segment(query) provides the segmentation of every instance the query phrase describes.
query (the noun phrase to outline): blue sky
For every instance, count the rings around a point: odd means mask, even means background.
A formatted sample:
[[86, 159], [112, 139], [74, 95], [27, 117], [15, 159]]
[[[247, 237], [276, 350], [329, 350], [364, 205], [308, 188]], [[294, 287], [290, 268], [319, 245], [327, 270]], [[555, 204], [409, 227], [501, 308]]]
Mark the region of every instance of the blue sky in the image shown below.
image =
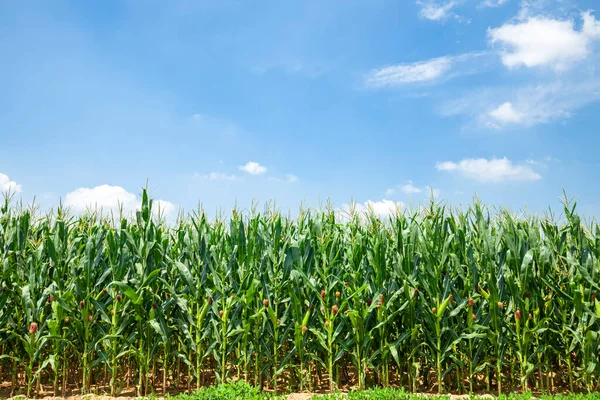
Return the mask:
[[59, 1], [0, 2], [0, 189], [12, 188], [25, 202], [33, 199], [49, 207], [61, 201], [79, 210], [92, 203], [112, 208], [117, 200], [134, 209], [147, 178], [151, 192], [169, 211], [195, 208], [199, 201], [210, 212], [272, 199], [284, 210], [296, 210], [301, 202], [312, 207], [329, 198], [338, 207], [353, 201], [384, 214], [395, 204], [414, 204], [428, 200], [430, 193], [451, 205], [468, 204], [476, 193], [485, 202], [535, 211], [558, 207], [563, 188], [579, 201], [581, 212], [600, 217], [600, 188], [595, 184], [600, 165], [597, 155], [600, 89], [600, 11], [595, 0], [511, 0], [235, 1], [231, 0], [113, 1]]

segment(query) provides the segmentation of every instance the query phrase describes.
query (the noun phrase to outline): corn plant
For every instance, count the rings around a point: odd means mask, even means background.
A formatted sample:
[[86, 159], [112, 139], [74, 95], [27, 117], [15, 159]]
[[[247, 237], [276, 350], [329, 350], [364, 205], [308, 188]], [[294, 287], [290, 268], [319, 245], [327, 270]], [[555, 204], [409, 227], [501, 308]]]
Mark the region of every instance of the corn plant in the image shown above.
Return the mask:
[[0, 207], [0, 376], [10, 381], [14, 394], [34, 395], [46, 384], [58, 395], [106, 391], [115, 396], [130, 387], [140, 396], [206, 387], [238, 379], [278, 393], [290, 390], [315, 390], [321, 382], [331, 391], [346, 387], [401, 386], [413, 391], [472, 392], [483, 390], [503, 394], [511, 390], [550, 392], [564, 387], [572, 391], [598, 391], [600, 383], [600, 228], [597, 223], [586, 224], [576, 212], [575, 203], [564, 200], [564, 216], [515, 214], [505, 209], [491, 211], [477, 199], [463, 210], [431, 202], [421, 208], [399, 211], [385, 218], [355, 209], [344, 214], [330, 205], [318, 210], [301, 209], [296, 217], [282, 215], [274, 205], [210, 217], [201, 209], [168, 222], [159, 216], [145, 189], [139, 210], [132, 215], [94, 210], [75, 215], [61, 206], [45, 214], [36, 207], [15, 203], [7, 195]]

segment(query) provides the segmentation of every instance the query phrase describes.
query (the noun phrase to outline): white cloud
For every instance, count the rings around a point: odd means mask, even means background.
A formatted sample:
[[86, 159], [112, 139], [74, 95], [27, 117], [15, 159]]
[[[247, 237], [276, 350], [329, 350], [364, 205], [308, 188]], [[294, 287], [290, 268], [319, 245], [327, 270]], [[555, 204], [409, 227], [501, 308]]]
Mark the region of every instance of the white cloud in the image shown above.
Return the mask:
[[65, 205], [73, 208], [79, 211], [83, 211], [87, 209], [96, 207], [100, 208], [117, 209], [121, 203], [124, 209], [135, 209], [138, 203], [138, 201], [135, 194], [128, 192], [123, 188], [119, 186], [102, 185], [92, 188], [80, 188], [68, 193], [66, 197]]
[[421, 9], [419, 13], [420, 17], [426, 19], [434, 21], [440, 21], [445, 20], [451, 17], [456, 17], [456, 14], [452, 10], [460, 3], [457, 1], [450, 1], [443, 3], [430, 0], [428, 1], [417, 1], [417, 4], [421, 6]]
[[287, 174], [286, 173], [285, 178], [275, 177], [271, 177], [267, 178], [271, 181], [278, 182], [294, 183], [298, 181], [299, 179], [298, 177], [292, 174]]
[[[112, 211], [117, 212], [121, 206], [125, 213], [132, 213], [141, 208], [141, 200], [134, 194], [119, 186], [113, 186], [105, 184], [91, 188], [79, 188], [66, 194], [65, 205], [72, 208], [75, 212], [82, 212], [91, 209], [96, 209], [104, 211]], [[175, 209], [175, 205], [168, 201], [159, 199], [153, 201], [153, 210], [156, 214], [160, 208], [161, 215], [170, 215]]]
[[560, 82], [555, 82], [522, 88], [518, 90], [514, 98], [515, 109], [522, 113], [522, 117], [518, 122], [524, 125], [529, 126], [541, 123], [547, 123], [560, 118], [567, 118], [571, 116], [575, 110], [600, 99], [600, 80], [595, 79], [587, 80], [583, 77], [579, 82], [575, 76], [572, 81]]
[[[442, 105], [441, 114], [446, 116], [465, 115], [473, 119], [467, 124], [476, 129], [482, 127], [500, 129], [505, 126], [512, 125], [531, 126], [569, 118], [580, 108], [600, 100], [600, 79], [593, 76], [587, 77], [588, 71], [577, 71], [577, 73], [569, 73], [564, 80], [555, 80], [527, 86], [515, 87], [506, 86], [502, 87], [485, 88], [454, 98]], [[498, 98], [511, 99], [498, 107]]]
[[526, 162], [527, 164], [539, 166], [546, 167], [551, 163], [558, 163], [561, 161], [551, 156], [547, 156], [540, 160], [532, 159], [527, 159]]
[[401, 202], [396, 202], [389, 200], [384, 199], [381, 201], [374, 201], [368, 200], [364, 205], [367, 211], [373, 211], [377, 216], [382, 217], [386, 217], [391, 215], [402, 210], [405, 205]]
[[582, 17], [583, 23], [582, 33], [591, 39], [594, 40], [600, 39], [600, 21], [596, 20], [596, 18], [592, 15], [591, 11], [587, 11], [582, 13]]
[[206, 179], [216, 181], [224, 181], [233, 180], [237, 177], [236, 176], [232, 174], [227, 174], [219, 172], [212, 172], [207, 175], [204, 175], [203, 178]]
[[502, 123], [519, 123], [525, 118], [525, 114], [522, 113], [515, 110], [511, 102], [506, 102], [489, 112], [489, 115], [496, 120]]
[[257, 175], [264, 174], [267, 170], [267, 168], [254, 161], [251, 161], [244, 165], [245, 166], [240, 166], [239, 169], [253, 175]]
[[415, 186], [414, 186], [411, 180], [409, 180], [406, 184], [401, 187], [402, 191], [406, 194], [414, 194], [419, 193], [423, 190]]
[[[519, 9], [518, 13], [516, 17], [517, 20], [524, 20], [533, 15], [546, 14], [548, 13], [548, 10], [556, 7], [550, 7], [557, 5], [555, 0], [521, 0], [519, 5]], [[556, 15], [566, 15], [567, 11], [558, 7], [557, 11], [559, 11]], [[565, 4], [564, 0], [562, 3]]]
[[408, 180], [405, 185], [397, 185], [396, 187], [388, 188], [385, 193], [386, 197], [395, 194], [397, 188], [401, 190], [405, 194], [410, 195], [422, 193], [430, 195], [429, 194], [433, 191], [434, 198], [435, 197], [439, 196], [440, 191], [438, 189], [434, 189], [429, 186], [419, 187], [415, 186], [412, 180]]
[[396, 86], [412, 83], [426, 82], [436, 80], [450, 70], [452, 63], [452, 57], [441, 57], [425, 61], [406, 64], [395, 65], [373, 70], [368, 76], [366, 80], [367, 86], [376, 88]]
[[401, 202], [395, 202], [391, 200], [384, 199], [380, 201], [373, 201], [369, 200], [364, 203], [358, 203], [344, 204], [340, 212], [342, 219], [347, 220], [350, 215], [357, 212], [362, 217], [369, 213], [373, 213], [378, 217], [383, 219], [401, 212], [404, 208], [405, 204]]
[[487, 63], [491, 61], [492, 57], [486, 57], [492, 54], [488, 52], [473, 52], [450, 56], [444, 56], [411, 63], [405, 63], [373, 69], [365, 78], [365, 86], [372, 88], [398, 87], [413, 84], [422, 84], [434, 82], [465, 75], [474, 74], [487, 67]]
[[480, 6], [486, 8], [491, 8], [498, 7], [508, 2], [508, 0], [484, 0], [481, 4]]
[[503, 64], [508, 68], [548, 66], [556, 70], [561, 71], [586, 58], [591, 54], [591, 42], [600, 38], [600, 23], [594, 18], [590, 12], [582, 13], [583, 26], [581, 32], [574, 29], [574, 21], [553, 19], [541, 16], [530, 17], [525, 21], [513, 24], [509, 23], [495, 29], [488, 29], [488, 35], [490, 43], [502, 46], [502, 51], [501, 55]]
[[457, 173], [467, 178], [482, 182], [497, 183], [507, 181], [537, 181], [542, 177], [527, 165], [516, 165], [506, 158], [499, 159], [493, 158], [490, 160], [483, 158], [477, 159], [464, 159], [457, 163], [449, 161], [436, 163], [436, 170]]
[[286, 177], [286, 181], [289, 183], [293, 183], [297, 182], [299, 178], [296, 176], [292, 174], [287, 174]]
[[156, 213], [160, 210], [160, 214], [167, 216], [172, 214], [175, 209], [176, 205], [171, 202], [165, 200], [159, 199], [155, 200], [153, 200], [153, 212]]
[[12, 193], [18, 193], [22, 191], [22, 186], [14, 181], [11, 181], [7, 175], [2, 173], [0, 173], [0, 192], [4, 193], [9, 191]]

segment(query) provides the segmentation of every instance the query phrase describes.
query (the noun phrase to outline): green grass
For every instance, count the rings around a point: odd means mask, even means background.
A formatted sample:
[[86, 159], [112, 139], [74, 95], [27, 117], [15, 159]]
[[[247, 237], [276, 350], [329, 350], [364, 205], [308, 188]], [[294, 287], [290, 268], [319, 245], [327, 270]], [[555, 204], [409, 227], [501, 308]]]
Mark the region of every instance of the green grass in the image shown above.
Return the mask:
[[[262, 392], [258, 389], [246, 383], [241, 382], [237, 382], [205, 388], [191, 394], [181, 394], [170, 398], [173, 400], [232, 400], [236, 399], [245, 400], [263, 400], [286, 399], [286, 395], [275, 396], [270, 393]], [[389, 388], [373, 388], [362, 391], [355, 391], [347, 393], [336, 393], [321, 395], [315, 395], [312, 399], [329, 400], [450, 400], [450, 395], [438, 395], [428, 396], [409, 393], [403, 389]], [[498, 400], [529, 400], [533, 399], [548, 400], [600, 400], [600, 394], [596, 393], [586, 394], [560, 394], [552, 395], [548, 394], [536, 395], [535, 396], [531, 393], [516, 394], [498, 396]], [[484, 399], [482, 397], [474, 396], [469, 396], [470, 400]]]
[[235, 382], [211, 387], [206, 387], [190, 394], [180, 394], [170, 398], [174, 400], [259, 400], [272, 400], [285, 399], [285, 396], [278, 396], [265, 392], [260, 391], [260, 389], [243, 382]]
[[[426, 400], [425, 396], [416, 395], [411, 393], [407, 393], [404, 389], [386, 388], [374, 388], [362, 391], [355, 391], [345, 394], [337, 393], [324, 395], [317, 398], [325, 400], [339, 400], [343, 399], [354, 400], [390, 400], [394, 399], [403, 400]], [[443, 400], [449, 400], [449, 396], [444, 395], [440, 396], [435, 396], [436, 399]]]

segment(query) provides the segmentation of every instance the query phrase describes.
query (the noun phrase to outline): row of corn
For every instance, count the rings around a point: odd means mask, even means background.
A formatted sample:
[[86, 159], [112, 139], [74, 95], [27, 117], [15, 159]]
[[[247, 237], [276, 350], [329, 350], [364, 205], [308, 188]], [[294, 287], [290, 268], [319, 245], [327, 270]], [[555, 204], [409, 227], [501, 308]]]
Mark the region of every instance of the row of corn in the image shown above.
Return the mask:
[[600, 389], [600, 232], [597, 225], [585, 226], [566, 200], [562, 217], [516, 216], [504, 209], [491, 213], [477, 201], [465, 210], [453, 210], [434, 203], [381, 220], [373, 214], [332, 210], [301, 210], [296, 217], [285, 217], [275, 210], [234, 212], [227, 218], [209, 219], [201, 210], [168, 224], [153, 214], [152, 203], [144, 189], [141, 209], [132, 218], [105, 218], [94, 212], [73, 216], [61, 208], [43, 215], [27, 207], [12, 206], [7, 198], [0, 208], [0, 377], [29, 397], [48, 389], [55, 393], [105, 391], [117, 396], [125, 387], [135, 387], [139, 396], [176, 388], [190, 390], [236, 378], [273, 391], [335, 389], [341, 387], [402, 386], [411, 391], [455, 392], [568, 389], [592, 391]]

